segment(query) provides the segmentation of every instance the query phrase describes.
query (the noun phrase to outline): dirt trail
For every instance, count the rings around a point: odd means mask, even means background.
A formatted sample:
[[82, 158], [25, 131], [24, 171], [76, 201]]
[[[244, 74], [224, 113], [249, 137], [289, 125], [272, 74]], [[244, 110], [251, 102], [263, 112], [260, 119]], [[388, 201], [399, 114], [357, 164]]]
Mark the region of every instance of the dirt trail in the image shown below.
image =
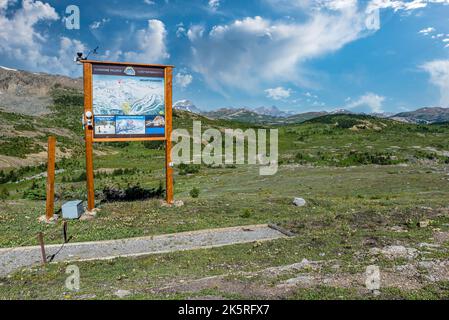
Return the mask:
[[[118, 257], [127, 257], [186, 250], [216, 247], [241, 243], [272, 240], [287, 237], [284, 234], [272, 228], [265, 224], [257, 225], [204, 230], [146, 237], [93, 242], [68, 243], [61, 248], [61, 245], [50, 245], [46, 246], [47, 257], [55, 255], [51, 260], [54, 262], [63, 261], [77, 261], [111, 259]], [[0, 276], [4, 276], [13, 271], [22, 267], [27, 267], [39, 264], [41, 260], [41, 252], [39, 246], [11, 248], [0, 249]]]

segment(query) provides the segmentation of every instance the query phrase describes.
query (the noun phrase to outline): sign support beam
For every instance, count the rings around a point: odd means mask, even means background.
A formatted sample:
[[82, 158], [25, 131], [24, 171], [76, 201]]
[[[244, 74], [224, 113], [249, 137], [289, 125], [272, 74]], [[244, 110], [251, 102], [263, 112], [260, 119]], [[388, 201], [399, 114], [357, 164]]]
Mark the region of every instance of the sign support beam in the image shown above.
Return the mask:
[[173, 203], [173, 173], [171, 151], [171, 143], [172, 121], [172, 67], [166, 67], [165, 70], [165, 96], [166, 112], [165, 117], [166, 129], [165, 152], [166, 181], [166, 202], [170, 204]]
[[46, 217], [47, 221], [53, 218], [54, 212], [54, 198], [55, 176], [55, 152], [56, 138], [53, 136], [48, 136], [48, 146], [47, 151], [48, 155], [47, 170], [47, 176], [46, 199]]
[[87, 204], [87, 208], [89, 212], [95, 208], [94, 181], [93, 156], [93, 128], [92, 119], [87, 119], [86, 114], [88, 111], [92, 112], [92, 65], [89, 63], [83, 63], [84, 85], [84, 111], [85, 136], [86, 158], [86, 170]]

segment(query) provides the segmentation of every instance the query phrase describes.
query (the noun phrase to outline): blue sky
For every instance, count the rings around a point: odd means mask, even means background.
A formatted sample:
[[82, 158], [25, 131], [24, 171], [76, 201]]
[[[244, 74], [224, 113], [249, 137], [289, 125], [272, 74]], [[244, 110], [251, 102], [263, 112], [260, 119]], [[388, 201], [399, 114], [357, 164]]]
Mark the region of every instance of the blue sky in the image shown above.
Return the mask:
[[[207, 0], [181, 1], [170, 0], [86, 1], [66, 1], [0, 0], [0, 65], [27, 70], [63, 74], [75, 77], [81, 75], [80, 68], [72, 61], [76, 51], [85, 51], [99, 46], [98, 55], [92, 59], [169, 64], [175, 65], [174, 100], [189, 99], [199, 108], [207, 110], [223, 107], [245, 107], [276, 106], [280, 109], [301, 112], [343, 108], [363, 112], [397, 112], [435, 106], [449, 107], [449, 0], [261, 0], [257, 1]], [[80, 8], [80, 29], [66, 29], [66, 7], [74, 4]]]

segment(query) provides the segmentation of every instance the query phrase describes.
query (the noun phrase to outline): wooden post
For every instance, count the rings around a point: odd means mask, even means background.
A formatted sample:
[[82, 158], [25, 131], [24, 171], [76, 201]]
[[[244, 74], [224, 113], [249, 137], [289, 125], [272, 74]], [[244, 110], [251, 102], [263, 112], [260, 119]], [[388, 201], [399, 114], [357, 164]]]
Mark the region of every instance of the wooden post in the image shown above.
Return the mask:
[[56, 138], [53, 136], [48, 136], [48, 146], [47, 151], [48, 155], [47, 168], [47, 175], [46, 198], [46, 219], [49, 220], [53, 217], [54, 213], [54, 196], [55, 174], [55, 152]]
[[68, 229], [67, 225], [67, 221], [64, 221], [63, 224], [63, 237], [64, 243], [67, 243], [68, 242], [67, 227]]
[[94, 209], [95, 205], [94, 182], [93, 159], [93, 125], [88, 125], [88, 121], [93, 122], [93, 119], [86, 119], [86, 112], [89, 111], [92, 113], [92, 65], [89, 63], [84, 63], [83, 66], [84, 90], [84, 111], [85, 135], [86, 161], [86, 173], [87, 195], [88, 200], [87, 203], [87, 207], [89, 211]]
[[171, 144], [172, 122], [172, 67], [165, 67], [165, 101], [166, 111], [165, 118], [166, 130], [165, 153], [166, 180], [166, 199], [167, 203], [173, 203], [173, 173], [171, 151]]
[[44, 266], [47, 262], [45, 248], [44, 243], [43, 234], [44, 233], [40, 232], [38, 234], [38, 241], [41, 248], [42, 265], [43, 264]]

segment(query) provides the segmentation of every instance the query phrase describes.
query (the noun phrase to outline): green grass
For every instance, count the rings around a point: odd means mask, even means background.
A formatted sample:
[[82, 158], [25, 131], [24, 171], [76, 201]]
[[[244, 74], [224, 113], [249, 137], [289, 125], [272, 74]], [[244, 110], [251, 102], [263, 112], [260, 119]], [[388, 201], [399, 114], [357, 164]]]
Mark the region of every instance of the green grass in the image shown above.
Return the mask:
[[[279, 126], [279, 141], [280, 167], [274, 176], [260, 176], [257, 166], [237, 165], [219, 167], [188, 165], [176, 166], [174, 178], [175, 199], [184, 201], [185, 205], [178, 208], [162, 206], [159, 198], [142, 201], [100, 203], [101, 195], [105, 187], [125, 188], [139, 184], [142, 188], [157, 188], [164, 179], [164, 152], [158, 143], [128, 143], [94, 144], [95, 187], [98, 206], [101, 210], [93, 221], [69, 221], [69, 232], [73, 242], [124, 238], [203, 229], [263, 223], [276, 223], [296, 233], [295, 237], [257, 244], [246, 244], [212, 249], [156, 255], [142, 258], [78, 263], [82, 276], [82, 290], [74, 294], [64, 288], [65, 264], [49, 265], [46, 269], [37, 268], [14, 273], [11, 277], [0, 279], [0, 298], [48, 298], [52, 299], [79, 298], [86, 294], [94, 294], [97, 299], [112, 298], [115, 289], [130, 289], [136, 293], [131, 298], [185, 298], [209, 295], [231, 298], [253, 298], [257, 296], [238, 290], [233, 293], [220, 287], [188, 292], [159, 292], [159, 288], [172, 281], [183, 281], [242, 271], [254, 272], [269, 267], [299, 262], [304, 258], [340, 264], [339, 271], [351, 274], [364, 272], [367, 265], [375, 263], [382, 268], [390, 268], [405, 262], [370, 257], [369, 248], [397, 244], [418, 248], [420, 242], [430, 242], [435, 230], [449, 231], [449, 192], [448, 159], [442, 153], [449, 150], [449, 128], [447, 124], [433, 125], [415, 125], [364, 116], [335, 115], [317, 118], [304, 123]], [[33, 128], [42, 135], [30, 139], [32, 145], [44, 143], [49, 130], [65, 128], [67, 132], [58, 135], [58, 145], [71, 151], [72, 156], [58, 159], [57, 168], [65, 171], [56, 176], [56, 210], [66, 200], [86, 198], [82, 136], [80, 97], [76, 92], [61, 91], [54, 91], [55, 102], [54, 113], [45, 119], [0, 113], [0, 125], [9, 120], [17, 131]], [[61, 222], [55, 225], [38, 224], [37, 220], [44, 212], [45, 178], [19, 181], [46, 170], [44, 165], [4, 169], [1, 174], [0, 227], [0, 247], [36, 244], [36, 232], [44, 231], [46, 243], [61, 243]], [[321, 286], [290, 291], [281, 297], [293, 299], [421, 299], [439, 299], [448, 292], [446, 283], [436, 283], [417, 290], [385, 289], [378, 298], [352, 288]], [[193, 120], [201, 120], [203, 128], [249, 128], [253, 125], [221, 120], [213, 120], [183, 112], [174, 112], [174, 127], [191, 129]], [[449, 259], [449, 248], [445, 245], [427, 256], [433, 259]], [[308, 205], [298, 208], [292, 204], [293, 197], [303, 197]], [[239, 282], [257, 285], [259, 280], [236, 276]], [[24, 156], [33, 150], [30, 146], [17, 149], [17, 156]], [[424, 228], [417, 227], [419, 220], [432, 219], [431, 226]], [[276, 278], [260, 285], [272, 285], [285, 278]], [[330, 266], [325, 265], [322, 272], [336, 273]], [[391, 227], [401, 227], [407, 232], [395, 232]]]

